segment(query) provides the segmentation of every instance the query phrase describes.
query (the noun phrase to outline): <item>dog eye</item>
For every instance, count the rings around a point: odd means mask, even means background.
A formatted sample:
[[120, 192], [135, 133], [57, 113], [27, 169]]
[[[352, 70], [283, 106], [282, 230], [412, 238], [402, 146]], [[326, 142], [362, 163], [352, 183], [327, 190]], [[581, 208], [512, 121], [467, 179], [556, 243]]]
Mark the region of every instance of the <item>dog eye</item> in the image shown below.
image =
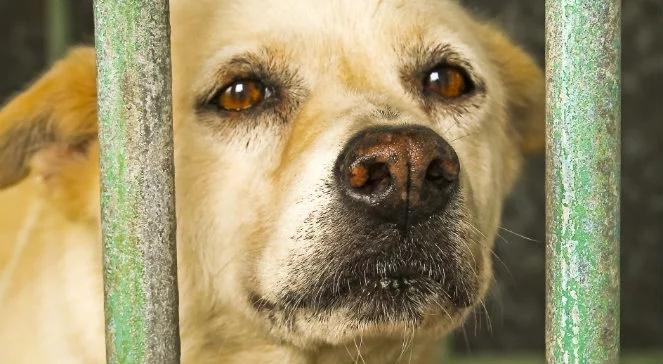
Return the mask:
[[435, 94], [448, 99], [458, 98], [472, 91], [474, 85], [465, 71], [457, 67], [447, 65], [443, 65], [435, 68], [429, 72], [424, 80], [424, 91], [429, 94]]
[[262, 82], [255, 80], [238, 80], [223, 89], [219, 95], [217, 96], [215, 101], [221, 109], [228, 111], [241, 112], [253, 108], [259, 104], [271, 95], [271, 91]]

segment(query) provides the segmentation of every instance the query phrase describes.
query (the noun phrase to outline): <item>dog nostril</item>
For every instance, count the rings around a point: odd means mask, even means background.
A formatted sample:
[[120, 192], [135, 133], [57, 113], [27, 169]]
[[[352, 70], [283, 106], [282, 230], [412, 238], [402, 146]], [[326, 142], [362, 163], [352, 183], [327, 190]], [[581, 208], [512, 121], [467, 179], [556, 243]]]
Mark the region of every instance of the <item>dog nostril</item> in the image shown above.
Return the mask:
[[369, 178], [369, 169], [362, 165], [358, 165], [351, 168], [350, 172], [349, 181], [351, 187], [357, 189], [363, 187], [367, 182]]
[[372, 163], [367, 165], [362, 163], [360, 163], [351, 168], [349, 176], [349, 183], [352, 188], [365, 193], [373, 193], [385, 189], [391, 182], [391, 176], [388, 165], [385, 163]]
[[426, 180], [435, 183], [452, 182], [456, 180], [458, 176], [459, 172], [459, 165], [451, 160], [445, 159], [434, 159], [429, 165], [426, 174]]
[[426, 174], [426, 179], [430, 181], [435, 182], [445, 178], [443, 168], [439, 159], [437, 159], [432, 161], [428, 167]]

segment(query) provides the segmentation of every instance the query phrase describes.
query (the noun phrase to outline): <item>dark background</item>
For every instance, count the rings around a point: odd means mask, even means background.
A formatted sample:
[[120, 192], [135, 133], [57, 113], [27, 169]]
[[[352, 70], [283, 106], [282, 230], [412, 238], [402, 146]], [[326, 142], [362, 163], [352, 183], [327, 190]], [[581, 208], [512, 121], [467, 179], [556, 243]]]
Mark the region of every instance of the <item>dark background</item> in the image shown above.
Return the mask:
[[[623, 3], [623, 93], [622, 263], [622, 337], [623, 350], [663, 350], [663, 0], [628, 0]], [[453, 344], [455, 350], [463, 352], [542, 352], [544, 347], [544, 160], [542, 156], [532, 158], [527, 162], [523, 177], [505, 209], [505, 217], [496, 248], [497, 258], [495, 262], [496, 280], [485, 310], [480, 310], [457, 335]], [[45, 1], [34, 0], [20, 1], [0, 0], [0, 104], [4, 102], [37, 76], [47, 66], [46, 37], [47, 27]], [[498, 23], [543, 64], [544, 50], [544, 0], [462, 0], [466, 5], [480, 16]], [[92, 0], [72, 0], [72, 38], [74, 43], [93, 44]]]

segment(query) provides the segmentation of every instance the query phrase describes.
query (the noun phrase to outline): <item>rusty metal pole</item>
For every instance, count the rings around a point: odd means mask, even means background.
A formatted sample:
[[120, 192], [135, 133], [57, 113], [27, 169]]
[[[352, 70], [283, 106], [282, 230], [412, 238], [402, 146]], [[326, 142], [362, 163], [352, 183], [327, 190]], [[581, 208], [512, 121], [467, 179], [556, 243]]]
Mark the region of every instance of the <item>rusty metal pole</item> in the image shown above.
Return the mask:
[[546, 338], [548, 363], [617, 363], [619, 355], [619, 314], [620, 161], [620, 118], [621, 0], [546, 0], [547, 141], [547, 321]]
[[107, 359], [108, 363], [178, 363], [180, 355], [178, 319], [178, 300], [175, 235], [176, 237], [172, 127], [169, 0], [94, 0], [98, 77], [98, 100], [101, 159], [101, 177], [102, 227], [104, 251], [104, 273]]

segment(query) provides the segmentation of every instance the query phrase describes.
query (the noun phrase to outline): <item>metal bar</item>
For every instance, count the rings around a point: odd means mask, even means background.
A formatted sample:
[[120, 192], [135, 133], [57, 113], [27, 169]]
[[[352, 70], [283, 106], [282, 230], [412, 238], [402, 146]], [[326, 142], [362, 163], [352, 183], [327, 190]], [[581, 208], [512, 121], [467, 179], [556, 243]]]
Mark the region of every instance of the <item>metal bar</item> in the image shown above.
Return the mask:
[[101, 159], [101, 189], [107, 359], [108, 363], [178, 363], [180, 354], [179, 344], [175, 209], [174, 199], [169, 10], [168, 0], [94, 0], [98, 73], [98, 100]]
[[46, 43], [47, 55], [49, 63], [53, 63], [61, 58], [65, 53], [67, 48], [71, 43], [72, 38], [71, 29], [71, 5], [70, 0], [48, 0], [46, 10], [47, 24]]
[[621, 0], [546, 0], [547, 144], [547, 250], [547, 304], [546, 353], [548, 363], [617, 363], [619, 354], [619, 277], [620, 193], [620, 118]]

